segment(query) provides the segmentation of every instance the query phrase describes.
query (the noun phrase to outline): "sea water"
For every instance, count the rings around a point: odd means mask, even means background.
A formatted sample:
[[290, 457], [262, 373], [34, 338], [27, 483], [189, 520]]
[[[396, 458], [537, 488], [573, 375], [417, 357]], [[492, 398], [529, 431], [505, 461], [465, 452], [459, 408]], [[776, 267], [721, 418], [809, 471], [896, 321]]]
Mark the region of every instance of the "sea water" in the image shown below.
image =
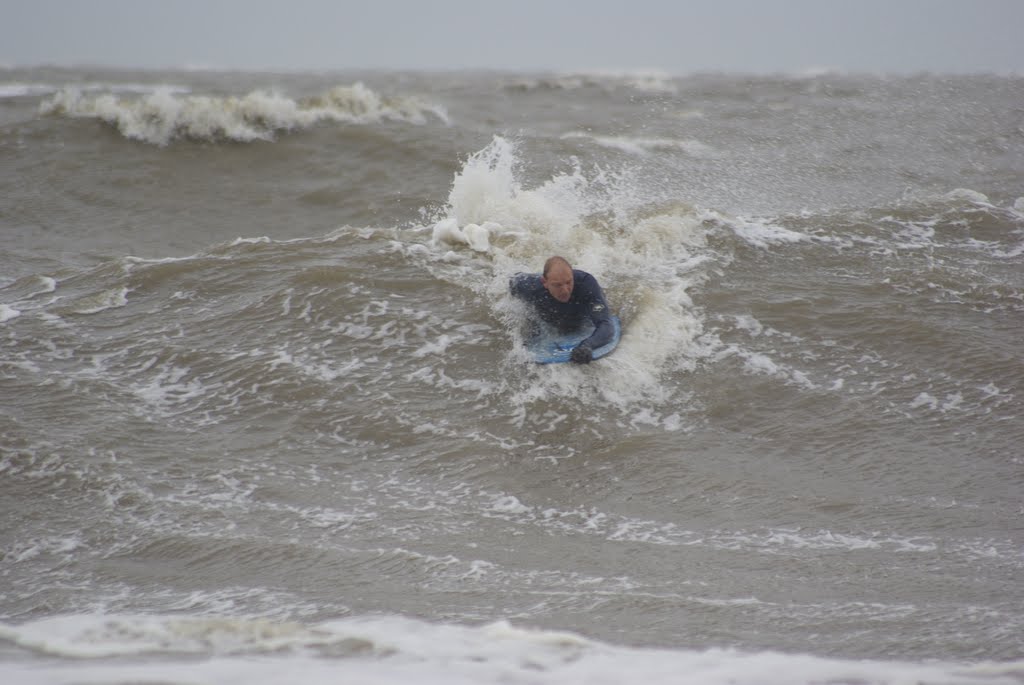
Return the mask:
[[[338, 683], [1024, 683], [1024, 353], [1024, 81], [1017, 76], [410, 73], [238, 73], [37, 68], [0, 70], [0, 642], [0, 678], [11, 683]], [[518, 340], [522, 313], [506, 290], [511, 273], [537, 270], [554, 253], [596, 276], [624, 325], [616, 353], [587, 367], [529, 365]]]

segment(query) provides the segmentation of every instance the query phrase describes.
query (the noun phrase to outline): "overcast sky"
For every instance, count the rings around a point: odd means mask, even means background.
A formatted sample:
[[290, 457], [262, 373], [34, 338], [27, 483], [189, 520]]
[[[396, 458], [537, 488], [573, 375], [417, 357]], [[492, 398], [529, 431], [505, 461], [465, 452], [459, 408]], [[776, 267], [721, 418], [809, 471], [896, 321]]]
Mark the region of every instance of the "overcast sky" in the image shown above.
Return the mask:
[[295, 70], [312, 69], [379, 68], [409, 69], [612, 70], [657, 69], [677, 74], [698, 71], [799, 72], [811, 69], [902, 73], [918, 71], [1024, 73], [1024, 0], [0, 0], [0, 66], [19, 66], [40, 64]]

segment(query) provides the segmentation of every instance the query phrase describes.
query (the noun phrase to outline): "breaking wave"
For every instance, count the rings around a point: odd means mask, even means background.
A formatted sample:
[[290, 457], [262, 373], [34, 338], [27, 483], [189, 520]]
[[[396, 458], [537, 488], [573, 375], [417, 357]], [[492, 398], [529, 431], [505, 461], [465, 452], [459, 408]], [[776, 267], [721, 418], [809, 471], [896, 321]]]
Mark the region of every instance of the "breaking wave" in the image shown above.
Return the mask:
[[169, 87], [156, 89], [147, 94], [119, 96], [111, 92], [92, 94], [71, 86], [63, 89], [40, 104], [40, 114], [81, 118], [94, 118], [113, 126], [127, 138], [162, 146], [179, 139], [215, 141], [228, 140], [240, 142], [271, 141], [279, 134], [308, 128], [323, 123], [364, 125], [389, 121], [424, 124], [432, 118], [448, 124], [450, 119], [443, 107], [424, 102], [414, 97], [386, 97], [358, 82], [350, 86], [338, 86], [313, 97], [296, 100], [282, 94], [266, 90], [255, 90], [241, 97], [184, 94]]

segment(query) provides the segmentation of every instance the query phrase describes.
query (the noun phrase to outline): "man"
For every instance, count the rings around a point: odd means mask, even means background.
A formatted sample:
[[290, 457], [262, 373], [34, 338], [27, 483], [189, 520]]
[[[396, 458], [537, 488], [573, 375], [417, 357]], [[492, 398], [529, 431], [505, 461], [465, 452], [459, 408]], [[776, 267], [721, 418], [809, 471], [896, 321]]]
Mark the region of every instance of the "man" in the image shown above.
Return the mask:
[[568, 332], [578, 329], [588, 320], [596, 327], [593, 333], [571, 351], [571, 362], [585, 364], [591, 362], [593, 349], [603, 346], [613, 338], [614, 332], [610, 310], [601, 288], [594, 277], [584, 271], [573, 269], [566, 259], [554, 255], [546, 261], [541, 275], [520, 273], [511, 278], [510, 287], [512, 295], [529, 303], [542, 320], [563, 332]]

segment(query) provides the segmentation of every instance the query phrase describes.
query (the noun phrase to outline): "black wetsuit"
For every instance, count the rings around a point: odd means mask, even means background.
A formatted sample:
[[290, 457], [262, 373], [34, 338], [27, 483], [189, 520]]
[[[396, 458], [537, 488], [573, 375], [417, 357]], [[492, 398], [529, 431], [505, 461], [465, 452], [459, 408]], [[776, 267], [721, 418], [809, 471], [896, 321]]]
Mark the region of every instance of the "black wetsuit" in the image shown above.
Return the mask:
[[542, 320], [563, 332], [569, 332], [579, 329], [588, 318], [595, 327], [594, 333], [580, 344], [592, 350], [601, 347], [612, 340], [614, 333], [610, 310], [601, 288], [593, 276], [581, 270], [573, 269], [573, 288], [569, 301], [564, 303], [554, 299], [543, 285], [539, 274], [517, 274], [510, 279], [510, 288], [512, 295], [531, 304], [538, 315]]

